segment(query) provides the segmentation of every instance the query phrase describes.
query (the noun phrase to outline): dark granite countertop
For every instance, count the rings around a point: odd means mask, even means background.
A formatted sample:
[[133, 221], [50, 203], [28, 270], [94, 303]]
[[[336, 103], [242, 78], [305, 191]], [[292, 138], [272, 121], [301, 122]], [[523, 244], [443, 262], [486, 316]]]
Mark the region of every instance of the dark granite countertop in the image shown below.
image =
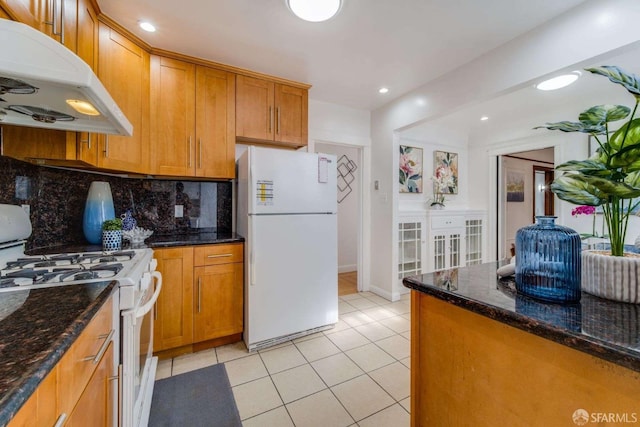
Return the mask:
[[116, 284], [115, 280], [97, 283], [62, 286], [38, 289], [13, 291], [0, 293], [0, 378], [0, 425], [5, 425], [11, 419], [77, 338], [95, 314], [112, 293]]
[[181, 246], [202, 245], [244, 242], [244, 238], [236, 233], [219, 231], [215, 229], [201, 229], [196, 232], [191, 231], [187, 232], [164, 235], [151, 235], [145, 242], [150, 248], [163, 247]]
[[620, 303], [599, 298], [583, 292], [581, 300], [578, 304], [567, 305], [544, 303], [516, 293], [514, 277], [498, 279], [496, 275], [496, 269], [506, 262], [494, 262], [484, 264], [405, 278], [402, 283], [407, 287], [500, 322], [631, 369], [640, 373], [640, 305]]
[[[122, 248], [124, 250], [132, 248], [156, 248], [186, 246], [245, 242], [244, 238], [236, 233], [225, 231], [218, 231], [214, 228], [206, 228], [204, 229], [193, 229], [183, 232], [168, 234], [153, 235], [146, 239], [144, 244], [130, 246], [128, 241], [125, 241]], [[27, 251], [27, 255], [38, 255], [54, 253], [77, 252], [85, 252], [102, 251], [102, 245], [80, 244], [54, 246], [34, 249]]]

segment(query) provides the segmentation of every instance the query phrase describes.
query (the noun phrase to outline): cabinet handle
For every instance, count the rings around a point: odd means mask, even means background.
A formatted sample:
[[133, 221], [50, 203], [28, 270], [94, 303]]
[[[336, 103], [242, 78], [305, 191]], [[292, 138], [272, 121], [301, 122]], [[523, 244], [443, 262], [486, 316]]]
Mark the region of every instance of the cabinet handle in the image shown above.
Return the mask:
[[104, 335], [100, 335], [99, 338], [106, 338], [100, 348], [97, 354], [93, 356], [88, 356], [80, 360], [84, 361], [93, 361], [93, 364], [97, 364], [100, 360], [106, 351], [110, 341], [115, 331], [113, 328], [108, 334]]
[[212, 255], [208, 255], [207, 258], [218, 258], [227, 257], [231, 257], [234, 255], [230, 253], [226, 253], [228, 254], [220, 254]]
[[276, 132], [279, 136], [280, 132], [280, 116], [281, 118], [280, 112], [280, 108], [278, 107], [276, 108], [277, 114], [277, 119]]
[[269, 128], [268, 133], [272, 133], [273, 117], [273, 110], [272, 106], [269, 106]]
[[107, 378], [109, 382], [110, 381], [119, 380], [119, 376], [117, 375], [115, 376], [109, 377]]
[[198, 168], [202, 168], [202, 142], [200, 137], [198, 140], [198, 148], [199, 152], [198, 157], [198, 164], [199, 164]]
[[109, 135], [105, 135], [105, 142], [104, 157], [108, 157], [109, 155]]
[[81, 140], [81, 143], [86, 143], [87, 145], [87, 149], [91, 150], [91, 133], [89, 132], [87, 132], [87, 139], [85, 140]]
[[201, 309], [201, 279], [202, 278], [198, 277], [198, 291], [197, 289], [198, 295], [197, 308], [197, 312], [200, 313]]
[[65, 29], [64, 25], [65, 7], [65, 0], [60, 0], [60, 35], [59, 33], [60, 37], [61, 44], [63, 44], [64, 46], [65, 40]]
[[54, 425], [54, 427], [59, 427], [63, 426], [67, 418], [67, 414], [65, 413], [61, 413], [63, 414], [60, 414]]
[[192, 166], [191, 152], [192, 148], [192, 138], [193, 137], [189, 136], [188, 143], [188, 167], [191, 168]]

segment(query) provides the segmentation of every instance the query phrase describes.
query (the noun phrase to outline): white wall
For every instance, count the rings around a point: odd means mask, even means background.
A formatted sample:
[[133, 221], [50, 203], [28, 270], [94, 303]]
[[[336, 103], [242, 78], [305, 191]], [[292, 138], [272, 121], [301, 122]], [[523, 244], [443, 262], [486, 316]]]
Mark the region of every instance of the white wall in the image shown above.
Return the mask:
[[[329, 146], [337, 151], [350, 152], [358, 166], [358, 181], [360, 191], [347, 197], [345, 201], [348, 205], [339, 206], [339, 222], [341, 210], [350, 212], [348, 220], [343, 221], [339, 228], [339, 266], [346, 270], [349, 265], [355, 264], [360, 266], [358, 277], [359, 290], [370, 290], [370, 263], [371, 257], [370, 246], [372, 228], [371, 223], [371, 208], [369, 188], [371, 188], [371, 115], [369, 111], [362, 110], [314, 100], [309, 100], [309, 151], [327, 151]], [[350, 257], [354, 249], [351, 245], [355, 245], [356, 253], [356, 263]]]
[[[361, 180], [360, 176], [362, 168], [359, 158], [359, 149], [353, 147], [323, 143], [315, 143], [315, 152], [335, 155], [338, 162], [338, 170], [342, 169], [345, 174], [352, 176], [353, 181], [344, 183], [349, 187], [342, 186], [345, 191], [338, 190], [338, 212], [337, 216], [338, 222], [338, 273], [357, 271], [358, 241], [358, 232], [361, 223], [360, 218]], [[357, 168], [352, 171], [345, 168], [348, 161]]]
[[[380, 181], [380, 190], [371, 190], [372, 234], [372, 255], [371, 272], [372, 290], [395, 299], [399, 298], [400, 286], [394, 278], [394, 266], [396, 258], [397, 237], [393, 231], [398, 213], [397, 137], [394, 133], [417, 123], [422, 123], [462, 108], [532, 84], [537, 79], [564, 69], [572, 70], [612, 50], [630, 46], [638, 42], [637, 22], [640, 17], [640, 2], [633, 0], [613, 0], [607, 1], [589, 0], [583, 4], [453, 71], [410, 92], [372, 112], [372, 179]], [[495, 212], [496, 198], [489, 197], [489, 187], [496, 188], [495, 159], [484, 150], [476, 148], [470, 140], [469, 157], [474, 159], [469, 168], [483, 168], [482, 173], [469, 180], [469, 203], [479, 203], [474, 209], [490, 208]], [[495, 225], [489, 217], [489, 232], [496, 232]]]

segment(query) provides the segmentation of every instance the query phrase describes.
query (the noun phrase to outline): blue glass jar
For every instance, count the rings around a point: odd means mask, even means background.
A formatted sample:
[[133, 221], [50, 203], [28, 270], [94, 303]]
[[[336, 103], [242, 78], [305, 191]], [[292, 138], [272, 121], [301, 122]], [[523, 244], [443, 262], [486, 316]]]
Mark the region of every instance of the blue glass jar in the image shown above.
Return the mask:
[[579, 301], [581, 296], [581, 240], [579, 234], [571, 228], [555, 225], [555, 216], [536, 216], [537, 223], [520, 229], [516, 232], [516, 290], [525, 295], [544, 301], [565, 303]]

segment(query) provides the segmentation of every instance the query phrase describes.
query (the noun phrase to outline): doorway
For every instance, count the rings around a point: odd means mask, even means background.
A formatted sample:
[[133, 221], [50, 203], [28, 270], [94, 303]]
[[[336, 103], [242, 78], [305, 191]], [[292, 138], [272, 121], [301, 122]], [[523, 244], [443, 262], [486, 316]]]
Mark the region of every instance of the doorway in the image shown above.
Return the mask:
[[313, 150], [317, 153], [333, 154], [336, 158], [338, 178], [337, 180], [338, 222], [338, 295], [345, 295], [357, 292], [362, 289], [361, 271], [362, 235], [362, 161], [363, 151], [361, 147], [352, 146], [323, 142], [316, 142]]
[[498, 254], [498, 259], [510, 258], [515, 250], [515, 237], [517, 230], [535, 222], [535, 217], [539, 212], [545, 215], [554, 215], [553, 193], [549, 190], [554, 176], [554, 147], [512, 153], [501, 155], [498, 164], [499, 171], [498, 190], [498, 222], [497, 226], [499, 243], [502, 249]]

